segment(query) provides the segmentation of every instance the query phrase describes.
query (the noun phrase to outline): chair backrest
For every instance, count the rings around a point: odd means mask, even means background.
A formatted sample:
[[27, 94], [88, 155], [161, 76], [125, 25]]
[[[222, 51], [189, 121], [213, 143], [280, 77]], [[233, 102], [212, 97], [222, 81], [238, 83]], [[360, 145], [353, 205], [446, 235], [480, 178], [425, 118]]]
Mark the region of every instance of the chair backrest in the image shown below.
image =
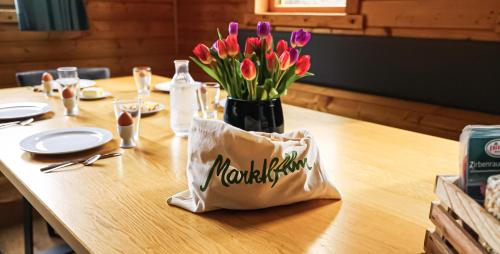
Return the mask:
[[[39, 70], [23, 72], [16, 73], [16, 79], [19, 86], [32, 86], [39, 85], [41, 82], [42, 73], [47, 72], [51, 73], [54, 78], [57, 79], [57, 71], [53, 69], [49, 70]], [[95, 68], [78, 68], [78, 72], [79, 78], [84, 79], [89, 79], [93, 80], [98, 79], [105, 79], [110, 77], [110, 72], [109, 68], [101, 67]]]

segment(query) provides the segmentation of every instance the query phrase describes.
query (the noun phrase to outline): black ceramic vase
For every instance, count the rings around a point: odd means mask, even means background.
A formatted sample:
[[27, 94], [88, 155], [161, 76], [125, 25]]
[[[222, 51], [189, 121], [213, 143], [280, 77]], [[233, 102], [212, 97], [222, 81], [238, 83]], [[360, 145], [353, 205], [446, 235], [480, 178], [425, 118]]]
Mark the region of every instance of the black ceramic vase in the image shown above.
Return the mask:
[[284, 133], [284, 120], [281, 102], [280, 99], [275, 99], [264, 101], [251, 101], [235, 99], [228, 97], [225, 108], [224, 115], [224, 122], [247, 131], [255, 131], [273, 133], [271, 132]]

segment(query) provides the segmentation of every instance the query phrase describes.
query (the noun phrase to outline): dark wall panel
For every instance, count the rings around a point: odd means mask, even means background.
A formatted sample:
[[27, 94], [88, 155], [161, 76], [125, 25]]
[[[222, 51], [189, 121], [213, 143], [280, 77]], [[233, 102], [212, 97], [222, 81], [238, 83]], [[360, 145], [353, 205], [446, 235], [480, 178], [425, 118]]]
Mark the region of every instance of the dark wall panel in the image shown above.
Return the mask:
[[[302, 80], [304, 82], [367, 93], [472, 110], [500, 114], [500, 43], [490, 42], [479, 42], [452, 40], [436, 40], [357, 36], [347, 36], [314, 34], [312, 39], [303, 52], [312, 56], [312, 70], [317, 76]], [[275, 40], [282, 39], [289, 40], [289, 33], [273, 33]], [[240, 32], [240, 39], [250, 36], [254, 36], [255, 31], [245, 30]]]

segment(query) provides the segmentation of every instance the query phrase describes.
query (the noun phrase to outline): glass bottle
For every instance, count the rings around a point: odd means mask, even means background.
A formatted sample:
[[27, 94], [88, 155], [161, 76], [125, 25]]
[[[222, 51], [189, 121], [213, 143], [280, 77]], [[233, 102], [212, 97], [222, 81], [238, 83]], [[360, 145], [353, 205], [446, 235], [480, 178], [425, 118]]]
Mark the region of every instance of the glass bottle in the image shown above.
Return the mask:
[[191, 76], [188, 69], [189, 61], [187, 60], [174, 60], [175, 68], [175, 74], [172, 79], [170, 87], [170, 119], [171, 127], [177, 136], [187, 136], [189, 132], [194, 113], [195, 113], [197, 105], [196, 96], [196, 90], [197, 86], [196, 83]]

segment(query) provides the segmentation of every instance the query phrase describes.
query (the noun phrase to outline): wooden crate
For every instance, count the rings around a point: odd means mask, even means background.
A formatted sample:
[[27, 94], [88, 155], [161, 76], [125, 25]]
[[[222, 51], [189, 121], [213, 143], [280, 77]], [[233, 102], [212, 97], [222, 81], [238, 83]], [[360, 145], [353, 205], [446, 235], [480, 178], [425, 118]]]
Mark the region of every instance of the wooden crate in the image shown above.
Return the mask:
[[424, 245], [424, 250], [428, 253], [487, 253], [486, 248], [479, 242], [486, 243], [490, 249], [500, 254], [500, 222], [490, 214], [479, 204], [471, 198], [457, 186], [458, 176], [437, 176], [436, 181], [435, 192], [440, 200], [432, 203], [429, 217], [435, 226], [435, 231], [427, 230]]

